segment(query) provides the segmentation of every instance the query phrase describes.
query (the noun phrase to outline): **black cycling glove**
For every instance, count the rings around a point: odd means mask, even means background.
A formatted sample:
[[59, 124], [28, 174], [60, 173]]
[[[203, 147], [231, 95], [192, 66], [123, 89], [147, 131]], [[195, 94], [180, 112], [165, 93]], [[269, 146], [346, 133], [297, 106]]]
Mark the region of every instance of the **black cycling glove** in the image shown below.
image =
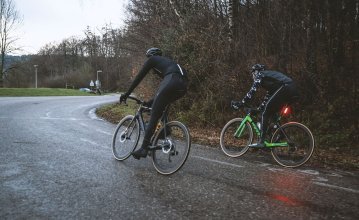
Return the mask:
[[236, 110], [237, 110], [244, 106], [244, 103], [240, 101], [233, 101], [232, 99], [231, 103], [231, 107]]
[[126, 103], [126, 101], [129, 95], [126, 93], [122, 94], [121, 95], [119, 101], [121, 104], [122, 102]]

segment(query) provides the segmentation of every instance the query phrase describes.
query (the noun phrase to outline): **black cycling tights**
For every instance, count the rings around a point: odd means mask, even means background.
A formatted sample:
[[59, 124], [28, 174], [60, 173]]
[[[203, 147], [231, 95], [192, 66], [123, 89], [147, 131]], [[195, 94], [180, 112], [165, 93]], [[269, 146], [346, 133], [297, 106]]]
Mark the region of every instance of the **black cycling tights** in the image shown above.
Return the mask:
[[291, 104], [298, 95], [297, 89], [294, 83], [284, 85], [279, 88], [270, 98], [267, 103], [262, 114], [262, 125], [261, 132], [262, 130], [261, 142], [263, 142], [265, 138], [267, 132], [270, 119], [286, 104]]
[[145, 133], [144, 139], [142, 144], [142, 148], [145, 148], [149, 146], [152, 135], [153, 135], [159, 119], [160, 119], [167, 105], [177, 100], [185, 95], [187, 90], [187, 80], [183, 78], [180, 74], [176, 73], [172, 73], [165, 76], [163, 80], [160, 84], [160, 86], [155, 96], [152, 104], [152, 108], [150, 120]]

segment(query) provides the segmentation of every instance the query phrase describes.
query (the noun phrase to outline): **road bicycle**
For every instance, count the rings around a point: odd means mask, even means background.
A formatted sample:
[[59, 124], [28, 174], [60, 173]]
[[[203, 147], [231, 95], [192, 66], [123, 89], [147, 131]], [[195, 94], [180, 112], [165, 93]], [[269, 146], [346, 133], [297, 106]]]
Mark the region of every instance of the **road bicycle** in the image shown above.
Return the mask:
[[[314, 151], [315, 141], [312, 132], [304, 125], [298, 122], [289, 122], [282, 125], [280, 122], [283, 116], [287, 116], [290, 112], [290, 106], [284, 106], [280, 113], [276, 115], [274, 122], [269, 127], [268, 135], [271, 136], [270, 142], [265, 141], [265, 145], [264, 149], [270, 150], [273, 157], [277, 163], [285, 167], [297, 167], [302, 165], [308, 161]], [[235, 118], [229, 121], [224, 127], [221, 132], [220, 139], [220, 145], [223, 152], [230, 157], [239, 157], [247, 152], [254, 139], [253, 129], [257, 137], [257, 142], [261, 135], [260, 128], [261, 124], [254, 121], [254, 119], [260, 111], [252, 108], [245, 107], [246, 116], [243, 118]]]
[[[178, 121], [172, 121], [168, 122], [168, 112], [169, 106], [167, 106], [157, 126], [154, 134], [151, 139], [151, 144], [149, 152], [149, 156], [151, 156], [154, 167], [160, 174], [167, 175], [172, 174], [179, 170], [183, 166], [187, 159], [190, 151], [191, 144], [191, 140], [188, 128], [182, 123]], [[120, 121], [115, 130], [113, 137], [112, 144], [114, 158], [120, 161], [126, 160], [136, 148], [141, 136], [144, 136], [144, 132], [146, 128], [146, 124], [144, 120], [144, 113], [150, 113], [151, 109], [144, 105], [144, 101], [130, 95], [128, 98], [133, 100], [140, 106], [134, 115], [127, 115]]]

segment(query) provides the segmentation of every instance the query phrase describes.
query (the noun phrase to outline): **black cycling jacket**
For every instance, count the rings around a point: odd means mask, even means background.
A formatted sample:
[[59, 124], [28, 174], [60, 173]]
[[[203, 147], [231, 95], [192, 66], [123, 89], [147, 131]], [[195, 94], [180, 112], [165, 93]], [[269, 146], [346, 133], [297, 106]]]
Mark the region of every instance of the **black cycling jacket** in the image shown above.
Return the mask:
[[274, 92], [278, 90], [283, 85], [292, 83], [293, 81], [292, 79], [282, 73], [276, 71], [272, 71], [267, 70], [263, 71], [260, 71], [256, 76], [254, 80], [254, 82], [251, 88], [244, 98], [243, 97], [242, 103], [246, 103], [247, 101], [251, 100], [257, 89], [261, 86], [268, 91], [261, 106], [264, 106], [266, 102], [271, 96]]
[[156, 74], [161, 78], [163, 78], [167, 75], [171, 73], [177, 73], [187, 78], [187, 72], [178, 64], [174, 61], [166, 57], [158, 56], [152, 56], [148, 58], [148, 59], [144, 64], [142, 68], [134, 80], [127, 93], [130, 94], [137, 86], [151, 69], [153, 69]]

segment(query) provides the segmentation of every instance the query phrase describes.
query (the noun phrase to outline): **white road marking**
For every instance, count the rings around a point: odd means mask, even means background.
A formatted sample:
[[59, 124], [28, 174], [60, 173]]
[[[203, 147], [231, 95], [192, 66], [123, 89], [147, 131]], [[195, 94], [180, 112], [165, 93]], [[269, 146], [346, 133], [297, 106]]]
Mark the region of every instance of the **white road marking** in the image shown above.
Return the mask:
[[342, 175], [335, 173], [330, 173], [332, 174], [328, 174], [328, 176], [337, 177], [342, 178], [340, 177], [344, 177]]
[[[94, 129], [96, 132], [104, 134], [111, 136], [114, 134], [112, 133], [98, 129]], [[83, 123], [79, 123], [80, 125], [86, 127], [86, 128], [90, 128], [91, 127], [87, 124]]]
[[217, 163], [224, 165], [235, 167], [239, 168], [243, 168], [244, 166], [239, 165], [225, 162], [212, 159], [202, 157], [198, 156], [192, 156], [192, 157], [207, 161]]
[[260, 163], [259, 166], [264, 167], [270, 166], [271, 164], [259, 162]]
[[111, 136], [114, 135], [112, 133], [104, 131], [99, 129], [95, 129], [97, 132]]
[[80, 138], [81, 141], [89, 143], [95, 146], [100, 147], [105, 149], [109, 149], [110, 148], [101, 145], [95, 142], [88, 139], [82, 138]]
[[324, 182], [328, 182], [328, 179], [320, 177], [315, 177], [317, 178], [313, 179], [313, 181]]
[[78, 123], [81, 125], [87, 128], [90, 127], [88, 124], [82, 123]]
[[313, 184], [330, 188], [342, 190], [353, 193], [358, 193], [359, 195], [359, 190], [352, 189], [350, 188], [342, 187], [338, 186], [325, 183], [319, 182], [313, 182]]
[[278, 168], [268, 167], [270, 168], [266, 168], [270, 171], [275, 172], [284, 172], [284, 169]]
[[[313, 184], [321, 186], [335, 189], [353, 193], [358, 193], [359, 195], [359, 190], [349, 188], [333, 185], [326, 183], [322, 183], [328, 181], [328, 179], [320, 177], [315, 177], [317, 178], [313, 179]], [[220, 164], [230, 166], [239, 168], [243, 168], [244, 166], [239, 165], [225, 162], [207, 158], [202, 157], [198, 156], [192, 156], [192, 157], [203, 160]], [[301, 173], [303, 173], [311, 175], [317, 175], [321, 174], [317, 171], [313, 170], [297, 170]], [[281, 172], [285, 171], [285, 169], [277, 168], [267, 167], [267, 169], [273, 172]], [[265, 166], [268, 164], [261, 164]]]
[[312, 175], [319, 175], [319, 172], [314, 170], [298, 170], [299, 172]]
[[72, 121], [78, 121], [83, 120], [87, 120], [89, 119], [84, 119], [70, 118], [60, 118], [46, 117], [40, 117], [40, 119], [49, 120], [57, 120]]
[[88, 114], [91, 119], [95, 120], [99, 120], [103, 121], [104, 120], [98, 117], [97, 116], [95, 112], [96, 112], [96, 108], [94, 108], [90, 110]]

